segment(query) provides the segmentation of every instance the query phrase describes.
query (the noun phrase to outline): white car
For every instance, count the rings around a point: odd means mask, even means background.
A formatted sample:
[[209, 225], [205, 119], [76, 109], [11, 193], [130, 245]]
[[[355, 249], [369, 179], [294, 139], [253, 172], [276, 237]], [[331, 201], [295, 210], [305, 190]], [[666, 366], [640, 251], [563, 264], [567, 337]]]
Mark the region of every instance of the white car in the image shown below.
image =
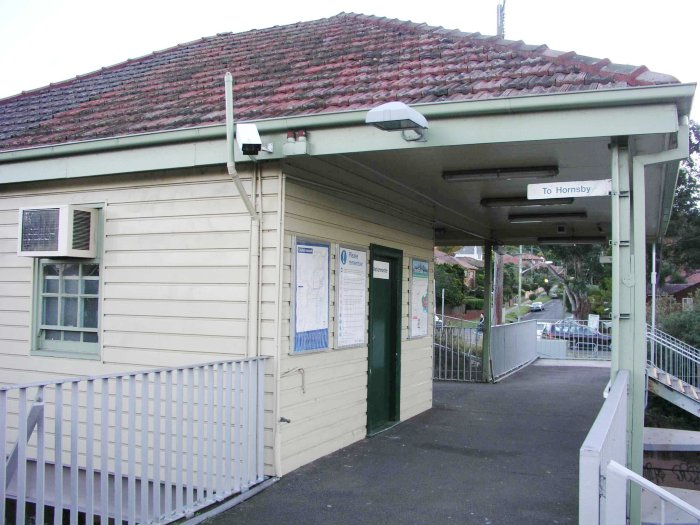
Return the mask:
[[530, 307], [530, 311], [532, 312], [537, 311], [544, 311], [544, 307], [543, 303], [538, 301], [539, 302], [535, 302], [531, 303]]

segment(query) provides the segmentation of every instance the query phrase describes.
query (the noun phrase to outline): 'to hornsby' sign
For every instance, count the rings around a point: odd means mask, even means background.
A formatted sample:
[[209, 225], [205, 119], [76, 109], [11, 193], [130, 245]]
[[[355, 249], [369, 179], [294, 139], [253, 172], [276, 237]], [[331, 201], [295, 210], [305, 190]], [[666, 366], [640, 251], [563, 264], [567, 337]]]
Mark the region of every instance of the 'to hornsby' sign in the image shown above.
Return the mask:
[[528, 184], [527, 198], [530, 200], [537, 199], [548, 199], [574, 197], [608, 196], [612, 190], [611, 179], [604, 180], [580, 181], [533, 184]]

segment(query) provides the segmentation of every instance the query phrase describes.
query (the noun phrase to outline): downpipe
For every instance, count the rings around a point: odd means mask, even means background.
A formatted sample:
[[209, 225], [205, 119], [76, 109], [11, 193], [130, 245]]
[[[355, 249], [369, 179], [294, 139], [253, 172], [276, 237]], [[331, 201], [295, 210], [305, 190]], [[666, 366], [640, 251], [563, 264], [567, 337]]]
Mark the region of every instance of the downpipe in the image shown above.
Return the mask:
[[[227, 148], [227, 170], [235, 185], [239, 194], [245, 205], [251, 218], [249, 252], [249, 274], [247, 300], [247, 321], [246, 354], [249, 358], [259, 355], [258, 338], [259, 296], [260, 252], [260, 217], [253, 202], [244, 187], [236, 170], [235, 163], [234, 149], [235, 145], [233, 107], [233, 79], [231, 73], [227, 71], [225, 78], [226, 126]], [[257, 169], [255, 167], [251, 183], [254, 196], [257, 190]]]

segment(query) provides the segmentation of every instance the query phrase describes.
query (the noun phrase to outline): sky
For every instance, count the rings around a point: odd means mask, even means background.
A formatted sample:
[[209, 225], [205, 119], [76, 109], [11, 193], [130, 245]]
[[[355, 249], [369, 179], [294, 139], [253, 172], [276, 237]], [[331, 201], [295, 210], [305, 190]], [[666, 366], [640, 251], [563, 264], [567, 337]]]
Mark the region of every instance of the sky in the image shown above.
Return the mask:
[[[114, 3], [95, 0], [0, 0], [0, 98], [67, 79], [178, 44], [223, 32], [238, 32], [333, 16], [343, 11], [375, 15], [491, 35], [496, 33], [496, 0], [429, 1], [397, 0], [295, 0], [255, 2], [200, 0], [194, 2], [153, 0], [120, 0]], [[609, 58], [612, 62], [647, 66], [650, 70], [673, 75], [683, 82], [694, 83], [700, 80], [700, 61], [695, 53], [693, 33], [700, 18], [700, 0], [578, 0], [506, 0], [506, 38], [533, 44], [546, 44], [549, 48], [601, 58]], [[693, 118], [700, 120], [700, 102], [694, 105]]]

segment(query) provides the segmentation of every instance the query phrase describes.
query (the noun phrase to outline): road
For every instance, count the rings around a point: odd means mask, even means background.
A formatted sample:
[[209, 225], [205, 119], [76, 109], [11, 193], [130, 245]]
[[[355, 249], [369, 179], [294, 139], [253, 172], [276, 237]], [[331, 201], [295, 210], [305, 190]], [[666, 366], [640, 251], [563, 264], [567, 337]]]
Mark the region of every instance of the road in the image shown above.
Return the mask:
[[545, 311], [533, 312], [528, 313], [521, 317], [521, 320], [540, 320], [538, 319], [547, 320], [556, 320], [563, 319], [565, 314], [562, 299], [552, 299], [544, 304]]

